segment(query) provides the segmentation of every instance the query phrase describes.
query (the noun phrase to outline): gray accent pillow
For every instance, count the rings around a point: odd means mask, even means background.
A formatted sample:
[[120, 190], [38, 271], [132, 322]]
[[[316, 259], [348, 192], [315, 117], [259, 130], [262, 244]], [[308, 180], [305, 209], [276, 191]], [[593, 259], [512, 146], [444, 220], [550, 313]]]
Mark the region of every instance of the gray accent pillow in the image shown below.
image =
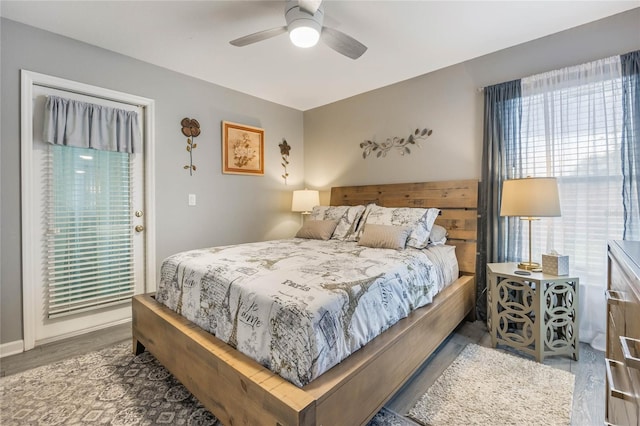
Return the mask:
[[330, 239], [338, 223], [338, 220], [306, 220], [295, 236], [298, 238], [328, 240]]
[[412, 228], [387, 225], [365, 224], [363, 232], [358, 242], [358, 245], [374, 248], [400, 249], [404, 249], [407, 242], [407, 240]]

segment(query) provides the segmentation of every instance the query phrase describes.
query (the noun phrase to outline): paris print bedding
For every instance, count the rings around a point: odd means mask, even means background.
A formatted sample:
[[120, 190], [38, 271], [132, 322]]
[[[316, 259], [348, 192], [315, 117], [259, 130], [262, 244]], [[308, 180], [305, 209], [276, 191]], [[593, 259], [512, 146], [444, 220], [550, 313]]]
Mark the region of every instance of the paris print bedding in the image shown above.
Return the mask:
[[[403, 250], [373, 249], [338, 240], [317, 240], [295, 238], [187, 251], [166, 258], [161, 269], [161, 277], [156, 296], [157, 300], [297, 386], [303, 386], [347, 357], [413, 310], [430, 302], [440, 289], [457, 278], [457, 266], [452, 247], [443, 246], [433, 247], [438, 255], [428, 254], [430, 249], [421, 250], [410, 248]], [[442, 258], [454, 259], [447, 264]], [[448, 248], [449, 256], [443, 254]]]

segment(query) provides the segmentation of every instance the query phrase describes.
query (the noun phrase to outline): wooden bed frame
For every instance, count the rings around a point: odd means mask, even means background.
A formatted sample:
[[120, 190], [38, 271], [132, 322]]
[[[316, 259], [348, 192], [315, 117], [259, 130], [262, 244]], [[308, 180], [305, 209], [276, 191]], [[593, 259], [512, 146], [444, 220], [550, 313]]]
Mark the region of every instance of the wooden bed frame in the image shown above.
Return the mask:
[[442, 212], [436, 222], [448, 229], [448, 244], [455, 245], [461, 273], [459, 279], [435, 297], [433, 303], [416, 310], [336, 366], [302, 388], [293, 385], [156, 301], [151, 293], [133, 297], [133, 350], [137, 355], [147, 349], [209, 410], [225, 425], [351, 425], [366, 424], [466, 317], [473, 317], [475, 302], [475, 279], [477, 220], [477, 180], [338, 187], [331, 190], [331, 205], [354, 205], [372, 203], [389, 207], [439, 207]]

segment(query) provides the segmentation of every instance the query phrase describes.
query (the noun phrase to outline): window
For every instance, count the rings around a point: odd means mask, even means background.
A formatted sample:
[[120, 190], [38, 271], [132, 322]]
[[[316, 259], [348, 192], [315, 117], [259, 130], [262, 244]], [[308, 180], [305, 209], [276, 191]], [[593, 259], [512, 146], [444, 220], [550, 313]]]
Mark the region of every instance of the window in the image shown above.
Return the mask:
[[[607, 239], [622, 239], [623, 231], [622, 175], [621, 162], [622, 112], [622, 85], [619, 56], [522, 79], [522, 109], [520, 143], [506, 152], [507, 170], [511, 174], [508, 178], [553, 176], [557, 178], [561, 202], [562, 216], [558, 218], [545, 218], [533, 224], [533, 259], [540, 259], [542, 254], [554, 249], [570, 256], [571, 275], [580, 276], [580, 340], [591, 341], [605, 330], [605, 304], [604, 291], [607, 280]], [[528, 258], [528, 232], [518, 232], [516, 236], [517, 258]]]

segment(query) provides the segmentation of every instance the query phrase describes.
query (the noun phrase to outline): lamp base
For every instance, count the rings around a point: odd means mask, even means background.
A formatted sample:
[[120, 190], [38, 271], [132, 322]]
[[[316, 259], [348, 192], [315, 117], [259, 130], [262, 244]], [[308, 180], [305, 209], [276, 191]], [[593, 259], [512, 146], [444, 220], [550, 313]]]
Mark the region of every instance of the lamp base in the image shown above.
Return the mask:
[[529, 270], [540, 269], [541, 267], [542, 266], [538, 263], [534, 262], [522, 262], [518, 264], [518, 268], [520, 269]]

